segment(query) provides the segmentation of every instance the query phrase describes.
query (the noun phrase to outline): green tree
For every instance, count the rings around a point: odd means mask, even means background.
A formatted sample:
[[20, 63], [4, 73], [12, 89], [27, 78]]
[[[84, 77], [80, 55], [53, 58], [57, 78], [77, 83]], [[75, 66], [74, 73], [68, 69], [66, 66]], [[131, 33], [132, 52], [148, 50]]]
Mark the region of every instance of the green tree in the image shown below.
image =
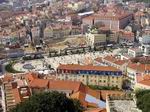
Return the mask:
[[19, 104], [14, 108], [9, 112], [82, 112], [83, 110], [83, 109], [79, 101], [77, 100], [67, 98], [65, 94], [54, 91], [52, 92], [45, 92], [37, 94], [36, 94], [32, 96], [27, 100]]
[[129, 89], [131, 85], [131, 81], [127, 79], [126, 78], [123, 82], [122, 87], [122, 89]]
[[141, 90], [136, 92], [137, 104], [138, 108], [142, 110], [142, 112], [150, 112], [150, 90]]
[[119, 90], [119, 88], [117, 87], [112, 87], [104, 86], [92, 85], [88, 85], [91, 89], [98, 90]]

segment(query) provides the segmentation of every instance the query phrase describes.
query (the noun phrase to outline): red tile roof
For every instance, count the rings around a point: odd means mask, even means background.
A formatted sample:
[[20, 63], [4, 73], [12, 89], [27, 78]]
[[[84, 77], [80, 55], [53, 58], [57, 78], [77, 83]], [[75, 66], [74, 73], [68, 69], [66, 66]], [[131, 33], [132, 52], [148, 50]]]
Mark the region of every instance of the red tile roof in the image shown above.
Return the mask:
[[100, 93], [102, 100], [106, 100], [107, 95], [121, 95], [126, 94], [122, 91], [110, 90], [98, 90]]
[[99, 57], [95, 59], [95, 61], [100, 62], [102, 62], [102, 57]]
[[21, 97], [20, 96], [19, 89], [17, 88], [13, 89], [12, 88], [12, 92], [14, 96], [15, 103], [17, 104], [21, 102]]
[[80, 82], [68, 81], [64, 81], [56, 80], [58, 81], [54, 80], [50, 80], [49, 83], [49, 87], [48, 85], [49, 89], [54, 90], [70, 90], [76, 92], [80, 90], [80, 91], [84, 92], [85, 90], [82, 83]]
[[13, 81], [13, 76], [11, 74], [7, 74], [5, 75], [4, 76], [3, 81], [6, 82]]
[[93, 20], [94, 18], [94, 16], [88, 16], [82, 19], [83, 21], [86, 20]]
[[100, 99], [100, 93], [97, 91], [92, 89], [87, 86], [86, 87], [85, 86], [86, 90], [85, 92], [90, 95], [98, 99]]
[[71, 98], [76, 99], [78, 99], [84, 107], [87, 107], [88, 106], [88, 102], [85, 101], [85, 98], [86, 94], [80, 91], [79, 92], [73, 93], [71, 96]]
[[[23, 101], [29, 97], [30, 95], [31, 97], [31, 95], [30, 91], [28, 87], [23, 87], [19, 88], [16, 88], [12, 89], [12, 93], [14, 97], [15, 104], [17, 104]], [[24, 90], [22, 93], [22, 88]], [[25, 90], [26, 88], [26, 92]]]
[[72, 64], [68, 64], [66, 65], [60, 64], [58, 68], [56, 69], [70, 70], [89, 70], [102, 71], [120, 71], [120, 70], [114, 67], [108, 66], [98, 66], [88, 65], [84, 65]]
[[30, 72], [26, 74], [25, 79], [30, 82], [33, 81], [33, 80], [38, 78], [38, 75], [36, 73]]
[[128, 62], [127, 60], [118, 60], [114, 62], [114, 63], [118, 65], [122, 65]]
[[148, 70], [149, 72], [150, 70], [150, 64], [142, 64], [138, 63], [140, 64], [136, 63], [129, 63], [128, 66], [128, 68], [130, 68], [134, 70], [137, 70], [139, 72], [144, 72]]
[[112, 62], [114, 62], [116, 60], [115, 57], [108, 55], [107, 56], [102, 59]]
[[105, 60], [112, 63], [119, 65], [123, 65], [123, 64], [127, 63], [127, 60], [123, 60], [113, 57], [115, 56], [109, 56], [109, 55], [105, 57], [101, 60], [105, 61]]
[[77, 92], [72, 94], [71, 97], [71, 98], [75, 98], [79, 100], [82, 104], [84, 107], [90, 106], [94, 107], [98, 107], [98, 105], [94, 103], [90, 103], [86, 101], [85, 102], [85, 98], [87, 94], [92, 96], [96, 98], [96, 99], [100, 99], [100, 92], [99, 92], [95, 90], [90, 89], [88, 86], [84, 86], [85, 90], [85, 91], [78, 90], [80, 91]]
[[49, 80], [43, 79], [35, 79], [30, 83], [30, 87], [35, 88], [48, 88]]
[[137, 82], [139, 83], [147, 86], [150, 86], [150, 75], [144, 75], [144, 76], [141, 81]]
[[126, 11], [122, 8], [117, 6], [118, 5], [109, 5], [107, 6], [100, 7], [102, 8], [96, 13], [90, 16], [86, 17], [87, 21], [89, 19], [94, 19], [92, 18], [97, 19], [105, 19], [116, 20], [120, 20], [131, 15], [134, 15]]

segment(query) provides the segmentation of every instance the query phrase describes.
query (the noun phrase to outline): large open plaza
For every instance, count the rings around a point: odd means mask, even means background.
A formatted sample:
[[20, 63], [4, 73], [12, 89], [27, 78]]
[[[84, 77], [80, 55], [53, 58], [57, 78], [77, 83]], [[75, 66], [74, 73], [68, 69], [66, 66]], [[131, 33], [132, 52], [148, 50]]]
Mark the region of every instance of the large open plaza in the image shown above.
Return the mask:
[[66, 56], [52, 57], [44, 56], [44, 58], [43, 59], [39, 59], [26, 61], [21, 61], [13, 65], [13, 68], [17, 71], [25, 72], [32, 71], [37, 71], [48, 70], [49, 68], [49, 64], [55, 71], [57, 67], [61, 64], [75, 64], [88, 65], [93, 64], [94, 60], [95, 59], [99, 57], [102, 57], [116, 53], [114, 54], [117, 54], [120, 50], [121, 49], [116, 49], [112, 52], [108, 52], [104, 51], [105, 52], [100, 51], [94, 52], [89, 52], [81, 54], [65, 55]]

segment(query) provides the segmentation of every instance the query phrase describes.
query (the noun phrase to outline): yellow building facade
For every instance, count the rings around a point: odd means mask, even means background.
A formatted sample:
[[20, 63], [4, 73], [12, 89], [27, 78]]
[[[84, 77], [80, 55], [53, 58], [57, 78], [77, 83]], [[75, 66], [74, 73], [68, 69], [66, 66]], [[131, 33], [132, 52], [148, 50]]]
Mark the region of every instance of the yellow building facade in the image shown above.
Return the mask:
[[[91, 65], [91, 70], [87, 69], [89, 70], [84, 69], [86, 70], [81, 70], [80, 71], [80, 66], [82, 66], [81, 68], [83, 67], [82, 65], [79, 66], [77, 65], [79, 68], [75, 68], [79, 70], [73, 70], [70, 68], [63, 68], [62, 70], [61, 65], [60, 65], [57, 70], [57, 73], [56, 78], [60, 80], [67, 80], [76, 81], [80, 81], [85, 84], [88, 85], [96, 85], [101, 86], [116, 87], [121, 89], [122, 87], [123, 78], [124, 78], [121, 71], [117, 69], [116, 68], [114, 72], [114, 67], [107, 66], [101, 69], [97, 70], [92, 70], [93, 68]], [[98, 68], [100, 67], [102, 66], [98, 66]], [[88, 66], [90, 67], [89, 64]], [[71, 64], [70, 66], [72, 66]]]

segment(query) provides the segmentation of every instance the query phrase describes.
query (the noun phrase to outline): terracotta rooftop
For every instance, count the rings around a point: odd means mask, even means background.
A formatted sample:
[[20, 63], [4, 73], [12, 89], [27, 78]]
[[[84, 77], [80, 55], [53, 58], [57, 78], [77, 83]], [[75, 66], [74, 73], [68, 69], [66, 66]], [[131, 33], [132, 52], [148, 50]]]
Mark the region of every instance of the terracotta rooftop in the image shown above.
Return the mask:
[[78, 99], [85, 108], [86, 106], [87, 108], [88, 104], [85, 100], [85, 98], [86, 94], [82, 92], [78, 91], [78, 92], [72, 94], [71, 97], [71, 98], [76, 99]]
[[15, 103], [17, 104], [21, 102], [21, 98], [20, 93], [18, 88], [14, 88], [16, 89], [12, 89], [12, 92], [14, 96]]
[[116, 61], [116, 58], [112, 56], [107, 55], [107, 56], [102, 59], [112, 62]]
[[5, 76], [4, 74], [3, 82], [6, 82], [13, 81], [13, 76], [10, 74], [6, 74]]
[[117, 65], [122, 65], [128, 62], [126, 61], [128, 60], [123, 60], [115, 58], [114, 56], [109, 56], [109, 55], [105, 57], [101, 60], [105, 60], [108, 61]]
[[101, 98], [101, 99], [106, 101], [107, 94], [108, 95], [121, 95], [126, 94], [122, 91], [112, 90], [97, 90], [100, 92]]
[[132, 15], [132, 13], [130, 13], [122, 8], [116, 5], [110, 4], [112, 5], [109, 5], [101, 7], [101, 9], [96, 13], [90, 16], [86, 17], [87, 20], [92, 19], [105, 19], [118, 20], [122, 19], [128, 16]]
[[58, 68], [57, 69], [71, 70], [88, 70], [101, 71], [120, 71], [120, 70], [114, 67], [108, 66], [98, 66], [88, 65], [84, 65], [72, 64], [68, 64], [66, 65], [60, 64]]
[[94, 16], [88, 16], [84, 18], [82, 19], [84, 20], [93, 20], [94, 18]]
[[128, 60], [118, 60], [114, 62], [114, 63], [118, 65], [122, 65], [128, 62], [126, 61]]
[[30, 72], [25, 75], [25, 79], [30, 82], [33, 81], [33, 80], [38, 78], [38, 75], [36, 73]]
[[139, 83], [147, 86], [150, 86], [150, 75], [144, 75], [144, 76], [141, 81], [137, 82]]
[[100, 99], [100, 93], [97, 91], [92, 89], [87, 86], [86, 87], [85, 86], [86, 90], [85, 92], [90, 95], [95, 97], [96, 98]]
[[127, 67], [131, 69], [136, 70], [139, 72], [141, 72], [150, 71], [150, 64], [142, 64], [138, 63], [140, 64], [136, 63], [129, 63]]
[[102, 62], [102, 58], [100, 57], [99, 57], [95, 59], [95, 61], [100, 62]]
[[34, 88], [32, 87], [37, 88], [48, 88], [48, 86], [49, 80], [43, 79], [35, 79], [30, 83], [30, 87], [31, 87]]
[[131, 39], [134, 38], [134, 33], [128, 31], [124, 31], [122, 32], [121, 33], [121, 38]]
[[93, 107], [98, 107], [98, 105], [94, 103], [90, 103], [85, 100], [86, 96], [86, 95], [90, 95], [96, 98], [96, 99], [100, 99], [100, 93], [98, 91], [90, 89], [89, 87], [85, 86], [84, 87], [86, 88], [86, 92], [85, 90], [84, 92], [79, 90], [78, 92], [72, 94], [71, 97], [71, 98], [75, 98], [79, 100], [84, 107], [92, 106]]
[[58, 81], [54, 80], [50, 80], [49, 83], [49, 84], [48, 88], [52, 90], [63, 90], [74, 91], [75, 92], [80, 91], [84, 92], [85, 90], [84, 85], [80, 82], [67, 81], [63, 81], [57, 80]]

